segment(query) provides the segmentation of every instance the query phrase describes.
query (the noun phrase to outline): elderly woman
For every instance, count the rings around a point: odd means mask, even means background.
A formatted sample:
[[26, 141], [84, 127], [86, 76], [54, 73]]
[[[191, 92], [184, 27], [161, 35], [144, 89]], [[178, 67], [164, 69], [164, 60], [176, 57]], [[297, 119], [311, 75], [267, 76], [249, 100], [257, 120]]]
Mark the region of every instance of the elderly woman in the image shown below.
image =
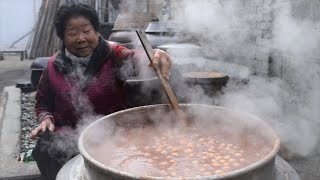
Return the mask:
[[[85, 116], [89, 114], [97, 114], [106, 115], [127, 107], [123, 84], [119, 74], [128, 74], [123, 72], [123, 65], [128, 63], [132, 64], [131, 69], [137, 69], [139, 57], [142, 53], [138, 53], [121, 46], [113, 44], [107, 41], [98, 33], [99, 27], [99, 20], [97, 14], [94, 9], [87, 5], [79, 3], [72, 3], [61, 6], [55, 16], [54, 24], [58, 37], [62, 40], [63, 44], [59, 52], [52, 56], [48, 63], [46, 68], [43, 73], [37, 89], [35, 107], [37, 118], [40, 124], [30, 134], [31, 138], [35, 138], [40, 135], [36, 147], [33, 152], [33, 156], [36, 161], [39, 168], [44, 179], [55, 179], [60, 168], [71, 158], [77, 154], [76, 138], [72, 138], [62, 143], [57, 143], [57, 140], [65, 138], [73, 134], [64, 133], [76, 128], [80, 121]], [[153, 65], [161, 67], [161, 70], [164, 77], [168, 77], [171, 62], [168, 54], [161, 50], [154, 50]]]

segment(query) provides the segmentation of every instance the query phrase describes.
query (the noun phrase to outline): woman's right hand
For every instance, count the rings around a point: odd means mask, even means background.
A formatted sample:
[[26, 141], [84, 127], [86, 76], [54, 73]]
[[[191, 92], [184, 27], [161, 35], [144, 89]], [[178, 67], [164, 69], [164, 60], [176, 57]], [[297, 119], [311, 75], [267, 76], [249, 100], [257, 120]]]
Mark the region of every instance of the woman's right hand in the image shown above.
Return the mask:
[[38, 135], [46, 131], [47, 129], [52, 132], [54, 131], [55, 127], [50, 117], [49, 117], [45, 119], [35, 128], [35, 129], [31, 131], [30, 136], [31, 139], [35, 139], [39, 136]]

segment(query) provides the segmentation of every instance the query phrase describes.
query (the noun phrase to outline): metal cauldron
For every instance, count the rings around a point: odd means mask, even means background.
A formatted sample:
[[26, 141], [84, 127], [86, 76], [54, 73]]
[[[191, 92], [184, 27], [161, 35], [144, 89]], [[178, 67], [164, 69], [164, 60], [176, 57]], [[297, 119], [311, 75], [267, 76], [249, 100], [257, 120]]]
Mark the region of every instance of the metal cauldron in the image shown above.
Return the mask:
[[158, 78], [154, 77], [146, 78], [143, 79], [139, 78], [134, 78], [130, 77], [132, 78], [127, 79], [124, 85], [125, 89], [126, 95], [128, 98], [128, 107], [133, 107], [149, 105], [166, 103], [167, 101], [165, 98], [165, 93], [164, 95], [162, 90], [158, 90], [162, 88]]
[[184, 77], [188, 85], [192, 87], [193, 86], [198, 85], [202, 87], [207, 95], [212, 96], [217, 92], [221, 90], [227, 83], [229, 79], [228, 75], [225, 74], [220, 72], [216, 72], [212, 71], [213, 72], [207, 72], [199, 71], [197, 72], [193, 72], [183, 73], [183, 77]]
[[[209, 105], [191, 104], [182, 104], [180, 108], [194, 120], [193, 125], [199, 127], [203, 126], [205, 130], [210, 131], [211, 126], [216, 128], [217, 126], [229, 133], [233, 133], [234, 137], [246, 138], [250, 139], [250, 137], [255, 136], [266, 145], [269, 147], [270, 151], [265, 157], [250, 165], [228, 173], [219, 176], [217, 175], [203, 177], [191, 178], [189, 179], [234, 180], [269, 180], [276, 179], [275, 157], [279, 149], [280, 142], [278, 137], [275, 132], [268, 124], [256, 117], [243, 113], [233, 111], [226, 108]], [[133, 127], [145, 126], [149, 122], [153, 122], [154, 125], [163, 121], [170, 121], [170, 117], [174, 118], [174, 115], [171, 111], [171, 107], [167, 105], [151, 105], [138, 107], [121, 111], [108, 115], [94, 122], [83, 131], [79, 139], [78, 145], [80, 152], [84, 159], [84, 164], [89, 176], [91, 180], [106, 179], [168, 179], [163, 177], [148, 177], [121, 171], [111, 168], [103, 164], [97, 159], [93, 158], [92, 149], [112, 137], [111, 128], [115, 130], [118, 126]], [[166, 113], [166, 118], [155, 116]], [[237, 131], [234, 130], [236, 127]]]

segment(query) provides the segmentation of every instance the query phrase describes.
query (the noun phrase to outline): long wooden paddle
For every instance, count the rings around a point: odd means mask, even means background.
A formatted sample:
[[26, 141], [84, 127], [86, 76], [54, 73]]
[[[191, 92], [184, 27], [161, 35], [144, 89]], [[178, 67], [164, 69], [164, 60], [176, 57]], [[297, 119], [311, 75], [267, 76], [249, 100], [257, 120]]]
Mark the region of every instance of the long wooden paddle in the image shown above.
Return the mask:
[[[163, 77], [161, 72], [160, 69], [153, 66], [152, 66], [154, 69], [165, 91], [165, 93], [169, 101], [169, 102], [177, 116], [179, 120], [181, 120], [184, 125], [188, 125], [188, 123], [185, 115], [181, 110], [177, 99], [173, 92], [173, 91], [167, 79]], [[154, 55], [154, 51], [148, 40], [144, 31], [140, 30], [136, 30], [136, 32], [145, 51], [151, 64], [153, 63], [152, 60]]]

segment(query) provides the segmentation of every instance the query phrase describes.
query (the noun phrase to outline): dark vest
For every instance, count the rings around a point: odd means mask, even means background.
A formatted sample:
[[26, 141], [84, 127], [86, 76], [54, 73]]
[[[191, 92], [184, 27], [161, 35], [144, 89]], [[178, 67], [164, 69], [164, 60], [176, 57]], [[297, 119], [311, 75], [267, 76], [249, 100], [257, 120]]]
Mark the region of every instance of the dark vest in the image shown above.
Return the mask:
[[52, 112], [55, 119], [55, 123], [57, 127], [66, 125], [75, 126], [82, 115], [87, 113], [92, 115], [92, 113], [106, 115], [119, 110], [125, 109], [127, 106], [124, 88], [122, 84], [118, 81], [115, 73], [114, 72], [114, 58], [109, 56], [100, 69], [87, 84], [84, 90], [81, 90], [78, 80], [70, 78], [63, 73], [55, 69], [53, 62], [56, 56], [53, 56], [48, 63], [49, 88], [51, 88], [53, 95], [53, 106]]

